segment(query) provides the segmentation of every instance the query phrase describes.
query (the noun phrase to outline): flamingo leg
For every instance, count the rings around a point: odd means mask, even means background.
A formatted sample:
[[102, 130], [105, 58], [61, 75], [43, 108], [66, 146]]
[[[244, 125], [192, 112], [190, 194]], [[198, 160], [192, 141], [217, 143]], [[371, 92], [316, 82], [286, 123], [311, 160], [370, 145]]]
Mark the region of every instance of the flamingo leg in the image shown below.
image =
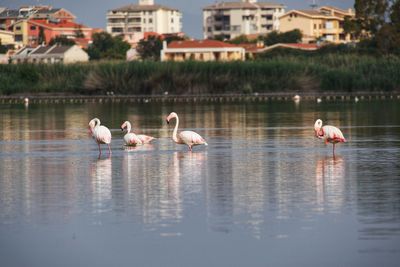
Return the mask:
[[189, 151], [192, 151], [192, 146], [189, 145]]
[[99, 142], [98, 144], [99, 154], [99, 158], [101, 155], [101, 150]]
[[335, 157], [335, 143], [333, 143], [333, 157]]
[[109, 154], [110, 156], [112, 154], [110, 146], [110, 144], [108, 144]]

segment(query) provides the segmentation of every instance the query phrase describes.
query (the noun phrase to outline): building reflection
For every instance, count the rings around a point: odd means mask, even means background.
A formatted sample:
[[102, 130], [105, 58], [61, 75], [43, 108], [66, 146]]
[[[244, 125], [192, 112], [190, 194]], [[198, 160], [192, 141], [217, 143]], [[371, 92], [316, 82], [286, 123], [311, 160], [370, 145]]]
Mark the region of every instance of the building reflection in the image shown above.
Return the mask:
[[[387, 214], [393, 212], [392, 200], [399, 198], [390, 189], [397, 188], [396, 180], [374, 178], [360, 185], [347, 180], [350, 171], [354, 177], [365, 170], [352, 168], [348, 157], [320, 157], [316, 148], [323, 145], [313, 137], [313, 124], [317, 115], [302, 104], [296, 107], [292, 103], [271, 105], [234, 104], [230, 105], [154, 105], [147, 107], [110, 105], [106, 108], [98, 105], [67, 107], [49, 106], [39, 113], [32, 104], [28, 110], [11, 110], [0, 115], [0, 149], [0, 218], [2, 222], [14, 222], [20, 220], [43, 222], [54, 219], [67, 220], [89, 209], [96, 215], [96, 222], [102, 222], [107, 214], [125, 216], [133, 223], [138, 222], [144, 225], [146, 229], [166, 231], [168, 227], [184, 222], [184, 218], [195, 208], [204, 213], [208, 226], [214, 231], [231, 232], [237, 224], [243, 226], [255, 237], [262, 238], [272, 222], [289, 218], [295, 213], [310, 217], [323, 213], [340, 212], [346, 205], [346, 197], [359, 189], [358, 209], [368, 216], [372, 208], [378, 213], [384, 210]], [[97, 148], [86, 132], [87, 121], [94, 116], [100, 117], [110, 129], [117, 129], [124, 120], [131, 120], [139, 131], [158, 136], [154, 144], [122, 149], [122, 132], [113, 131], [113, 154], [111, 158], [96, 160]], [[173, 144], [171, 140], [172, 126], [162, 121], [173, 110], [180, 115], [182, 129], [192, 129], [204, 136], [209, 143], [209, 147], [195, 147], [194, 152], [188, 152], [186, 147]], [[325, 113], [333, 124], [339, 124], [340, 120], [352, 121], [354, 116], [347, 112], [330, 111]], [[376, 196], [371, 185], [387, 190], [383, 196]], [[395, 151], [386, 162], [391, 162], [399, 153]], [[386, 166], [395, 174], [399, 166]], [[349, 193], [348, 186], [358, 186]], [[140, 116], [142, 108], [149, 114]], [[372, 197], [366, 199], [364, 195], [371, 192]], [[379, 129], [368, 128], [368, 131], [384, 131]], [[396, 129], [391, 128], [392, 134], [397, 134]], [[367, 160], [359, 157], [360, 162]]]

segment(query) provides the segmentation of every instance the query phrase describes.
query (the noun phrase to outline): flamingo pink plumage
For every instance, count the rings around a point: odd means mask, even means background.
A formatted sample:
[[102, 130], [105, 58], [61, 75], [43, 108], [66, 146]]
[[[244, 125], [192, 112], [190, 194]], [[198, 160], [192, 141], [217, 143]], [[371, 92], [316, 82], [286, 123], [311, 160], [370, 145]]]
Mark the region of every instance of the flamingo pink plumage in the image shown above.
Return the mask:
[[99, 151], [99, 156], [101, 156], [101, 151], [100, 144], [107, 144], [108, 146], [109, 151], [109, 155], [111, 155], [111, 150], [110, 146], [111, 140], [111, 134], [110, 130], [106, 127], [102, 125], [100, 125], [100, 120], [97, 118], [93, 118], [89, 123], [89, 128], [90, 132], [98, 145]]
[[146, 135], [137, 135], [132, 132], [131, 133], [132, 126], [131, 128], [131, 124], [129, 121], [125, 121], [121, 126], [121, 130], [122, 130], [126, 129], [127, 133], [124, 137], [125, 145], [130, 146], [134, 146], [138, 145], [147, 144], [151, 142], [151, 141], [155, 139], [154, 137]]
[[183, 131], [178, 134], [177, 132], [178, 130], [179, 120], [178, 116], [175, 112], [171, 112], [168, 116], [166, 120], [168, 124], [170, 120], [174, 118], [176, 119], [176, 124], [174, 129], [173, 132], [172, 138], [175, 143], [180, 144], [184, 144], [188, 145], [190, 151], [192, 151], [192, 147], [198, 145], [208, 145], [204, 139], [198, 133], [191, 131]]
[[343, 135], [341, 131], [341, 130], [334, 126], [328, 125], [322, 126], [322, 120], [318, 119], [315, 123], [314, 127], [315, 133], [315, 137], [322, 139], [324, 139], [325, 143], [325, 144], [332, 143], [333, 145], [333, 156], [335, 156], [335, 144], [338, 143], [346, 142], [346, 140]]

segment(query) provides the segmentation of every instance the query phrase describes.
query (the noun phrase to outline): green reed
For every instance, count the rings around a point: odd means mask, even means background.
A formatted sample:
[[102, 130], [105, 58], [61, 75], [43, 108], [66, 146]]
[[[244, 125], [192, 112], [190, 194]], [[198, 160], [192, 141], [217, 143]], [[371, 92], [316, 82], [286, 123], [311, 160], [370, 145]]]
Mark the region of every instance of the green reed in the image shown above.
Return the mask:
[[111, 61], [64, 65], [60, 64], [44, 65], [21, 64], [17, 65], [0, 65], [0, 94], [7, 95], [11, 94], [34, 93], [90, 94], [104, 94], [111, 91], [115, 94], [133, 94], [140, 95], [163, 94], [167, 92], [171, 94], [209, 94], [283, 92], [316, 91], [338, 91], [342, 92], [363, 91], [387, 91], [400, 90], [400, 59], [396, 57], [379, 57], [351, 54], [342, 55], [338, 54], [328, 54], [311, 56], [295, 55], [281, 55], [271, 58], [260, 60], [241, 62], [200, 62], [190, 61], [178, 63], [174, 62], [133, 62]]

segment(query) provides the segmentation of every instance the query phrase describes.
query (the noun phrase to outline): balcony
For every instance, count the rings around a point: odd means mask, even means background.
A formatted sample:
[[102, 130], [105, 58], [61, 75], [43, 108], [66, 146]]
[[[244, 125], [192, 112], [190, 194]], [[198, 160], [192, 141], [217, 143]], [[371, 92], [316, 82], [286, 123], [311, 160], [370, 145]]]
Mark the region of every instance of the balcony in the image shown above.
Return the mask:
[[110, 27], [124, 27], [125, 25], [125, 23], [120, 22], [118, 23], [107, 23], [107, 26]]

